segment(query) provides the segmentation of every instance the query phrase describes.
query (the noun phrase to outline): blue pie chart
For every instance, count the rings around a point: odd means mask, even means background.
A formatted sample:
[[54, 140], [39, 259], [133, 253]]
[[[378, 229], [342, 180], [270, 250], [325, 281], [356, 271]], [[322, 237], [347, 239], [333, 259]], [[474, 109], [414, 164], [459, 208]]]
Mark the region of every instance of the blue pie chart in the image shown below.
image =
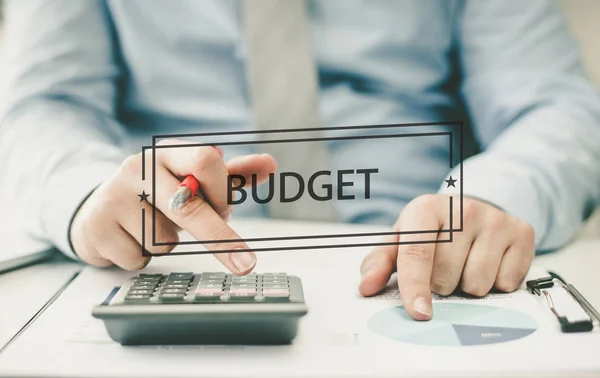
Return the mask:
[[506, 308], [476, 304], [435, 302], [433, 306], [433, 318], [429, 321], [415, 321], [406, 314], [403, 305], [387, 309], [377, 313], [368, 320], [368, 327], [375, 333], [383, 337], [400, 342], [422, 345], [449, 346], [464, 346], [494, 344], [516, 340], [527, 336], [535, 332], [537, 328], [537, 323], [532, 317], [521, 311]]

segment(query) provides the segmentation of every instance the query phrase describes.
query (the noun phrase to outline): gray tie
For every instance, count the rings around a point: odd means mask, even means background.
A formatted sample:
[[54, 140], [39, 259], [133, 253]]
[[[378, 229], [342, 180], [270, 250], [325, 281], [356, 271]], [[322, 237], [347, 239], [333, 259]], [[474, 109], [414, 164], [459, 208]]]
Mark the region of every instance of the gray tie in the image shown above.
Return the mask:
[[[252, 100], [256, 127], [261, 130], [314, 128], [321, 126], [318, 111], [318, 83], [312, 47], [311, 33], [305, 0], [243, 0], [245, 33], [247, 45], [247, 70], [250, 94]], [[292, 219], [336, 220], [331, 201], [317, 202], [308, 195], [306, 185], [310, 175], [320, 170], [330, 170], [330, 165], [325, 142], [298, 142], [289, 143], [259, 144], [259, 149], [263, 152], [272, 154], [276, 158], [280, 171], [295, 172], [300, 174], [305, 182], [305, 193], [298, 201], [284, 204], [279, 202], [280, 181], [276, 180], [274, 200], [270, 204], [270, 212], [272, 217]], [[277, 134], [264, 139], [316, 138], [323, 137], [319, 131], [304, 131], [300, 133]], [[292, 186], [292, 194], [298, 186]]]

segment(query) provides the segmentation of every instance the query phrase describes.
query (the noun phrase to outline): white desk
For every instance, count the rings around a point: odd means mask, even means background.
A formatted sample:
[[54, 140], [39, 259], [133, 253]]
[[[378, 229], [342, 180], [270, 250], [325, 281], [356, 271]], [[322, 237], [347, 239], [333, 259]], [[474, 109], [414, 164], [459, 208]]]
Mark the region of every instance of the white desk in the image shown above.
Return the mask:
[[[587, 239], [576, 242], [562, 251], [552, 255], [543, 256], [537, 259], [535, 264], [553, 269], [575, 285], [595, 306], [600, 307], [600, 297], [597, 292], [600, 281], [597, 274], [597, 270], [600, 266], [600, 258], [599, 254], [600, 240]], [[356, 266], [357, 277], [360, 260], [368, 250], [367, 248], [358, 248], [345, 250], [330, 250], [291, 252], [279, 252], [269, 253], [269, 259], [264, 258], [262, 263], [260, 253], [258, 271], [267, 271], [291, 265], [289, 259], [296, 261], [300, 258], [315, 262], [320, 267], [334, 267], [340, 264], [341, 259], [345, 260], [344, 265]], [[53, 266], [49, 264], [44, 264], [29, 270], [24, 270], [18, 281], [15, 277], [19, 277], [20, 271], [5, 277], [0, 277], [0, 282], [5, 286], [14, 286], [10, 283], [14, 281], [15, 293], [12, 298], [13, 303], [22, 303], [18, 291], [25, 291], [24, 287], [16, 284], [23, 280], [31, 280], [27, 287], [30, 293], [45, 285], [49, 277], [56, 278], [55, 287], [60, 287], [69, 277], [75, 267], [69, 264]], [[319, 233], [323, 231], [323, 225], [314, 223], [276, 222], [263, 221], [255, 222], [239, 222], [234, 222], [233, 226], [243, 236], [264, 235], [267, 229], [269, 235], [284, 235], [292, 230]], [[381, 230], [381, 228], [372, 227], [341, 225], [327, 225], [327, 231], [333, 233], [368, 232]], [[182, 264], [177, 258], [159, 258], [150, 265], [157, 263], [163, 266]], [[190, 269], [196, 269], [196, 259], [192, 257], [191, 264], [186, 266]], [[43, 277], [36, 277], [35, 273], [28, 272], [45, 272]], [[206, 268], [213, 269], [218, 265], [203, 266], [199, 270]], [[19, 321], [22, 325], [28, 319], [23, 319]], [[40, 300], [38, 306], [42, 305], [46, 301]], [[37, 310], [29, 308], [29, 314]], [[134, 350], [126, 353], [138, 353]], [[49, 297], [52, 293], [48, 293], [44, 296]], [[19, 323], [14, 319], [13, 323]], [[194, 353], [193, 350], [186, 353]]]
[[0, 349], [42, 308], [45, 304], [82, 266], [64, 259], [53, 259], [44, 263], [5, 273], [0, 275]]

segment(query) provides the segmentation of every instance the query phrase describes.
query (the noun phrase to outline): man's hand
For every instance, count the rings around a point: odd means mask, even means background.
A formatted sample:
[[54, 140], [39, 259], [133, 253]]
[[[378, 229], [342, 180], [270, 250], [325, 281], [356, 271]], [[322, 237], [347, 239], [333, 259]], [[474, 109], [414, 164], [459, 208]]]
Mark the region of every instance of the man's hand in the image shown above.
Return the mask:
[[[142, 182], [142, 154], [133, 155], [125, 160], [116, 174], [97, 189], [85, 202], [76, 215], [72, 224], [70, 236], [75, 251], [82, 260], [95, 266], [106, 266], [114, 264], [129, 270], [142, 269], [149, 261], [149, 257], [142, 256], [141, 250], [142, 234], [141, 208], [146, 208], [146, 214], [150, 214], [152, 208], [149, 202], [141, 202], [137, 195], [144, 191], [149, 192], [157, 208], [155, 223], [156, 229], [156, 242], [174, 243], [179, 241], [178, 230], [184, 229], [198, 240], [242, 239], [227, 224], [233, 208], [227, 204], [227, 175], [238, 174], [248, 177], [246, 182], [252, 183], [251, 175], [256, 173], [259, 182], [266, 180], [269, 174], [276, 171], [276, 162], [270, 155], [260, 154], [236, 157], [225, 163], [218, 149], [210, 147], [186, 147], [182, 148], [156, 148], [156, 193], [151, 192], [151, 181], [152, 153], [145, 154], [146, 180]], [[178, 211], [169, 210], [169, 200], [182, 179], [188, 175], [193, 175], [200, 184], [200, 194], [192, 198]], [[249, 273], [257, 263], [253, 252], [238, 252], [214, 254], [232, 273], [240, 275]], [[152, 246], [152, 221], [146, 221], [146, 250], [152, 253], [168, 253], [175, 245]], [[216, 251], [221, 250], [250, 249], [244, 242], [204, 244], [208, 250]], [[168, 140], [158, 145], [173, 145], [187, 142]]]
[[[431, 292], [448, 296], [458, 287], [467, 293], [477, 296], [484, 296], [494, 287], [500, 291], [509, 292], [516, 290], [525, 278], [535, 254], [534, 231], [528, 223], [510, 215], [489, 204], [470, 198], [464, 198], [463, 232], [454, 232], [452, 243], [431, 243], [381, 246], [373, 250], [365, 259], [361, 267], [362, 279], [359, 290], [363, 296], [372, 296], [384, 288], [394, 270], [398, 272], [398, 284], [403, 303], [409, 315], [415, 320], [429, 320], [432, 315]], [[449, 197], [444, 195], [427, 195], [416, 198], [407, 205], [394, 226], [394, 231], [438, 230], [449, 229]], [[400, 241], [416, 242], [436, 239], [436, 234], [421, 234], [399, 235]], [[460, 222], [459, 199], [454, 198], [453, 209], [453, 226], [458, 229]], [[437, 240], [449, 239], [449, 232], [437, 234]], [[386, 238], [386, 242], [398, 242], [398, 235]]]

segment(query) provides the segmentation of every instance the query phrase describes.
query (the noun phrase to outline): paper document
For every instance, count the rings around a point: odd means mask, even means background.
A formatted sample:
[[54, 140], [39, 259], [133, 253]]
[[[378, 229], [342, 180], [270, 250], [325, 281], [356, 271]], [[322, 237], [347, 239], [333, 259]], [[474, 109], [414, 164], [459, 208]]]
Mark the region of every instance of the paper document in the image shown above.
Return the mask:
[[[299, 336], [289, 346], [203, 346], [123, 347], [109, 338], [101, 321], [90, 316], [93, 306], [102, 302], [111, 290], [133, 274], [125, 271], [86, 268], [47, 311], [0, 355], [0, 373], [10, 376], [87, 376], [169, 377], [180, 376], [233, 377], [308, 377], [345, 376], [392, 377], [438, 373], [442, 375], [495, 375], [516, 371], [546, 372], [563, 377], [567, 372], [600, 370], [600, 335], [598, 331], [574, 335], [563, 334], [543, 299], [522, 290], [509, 294], [494, 294], [482, 299], [455, 297], [434, 299], [434, 320], [427, 322], [411, 321], [399, 307], [401, 302], [394, 283], [378, 297], [362, 299], [357, 291], [359, 279], [357, 268], [362, 256], [351, 252], [321, 255], [325, 261], [319, 268], [317, 251], [300, 254], [261, 254], [257, 272], [282, 271], [302, 277], [309, 314], [301, 319]], [[224, 270], [211, 255], [154, 260], [147, 271], [205, 271]], [[337, 267], [330, 262], [340, 261]]]

